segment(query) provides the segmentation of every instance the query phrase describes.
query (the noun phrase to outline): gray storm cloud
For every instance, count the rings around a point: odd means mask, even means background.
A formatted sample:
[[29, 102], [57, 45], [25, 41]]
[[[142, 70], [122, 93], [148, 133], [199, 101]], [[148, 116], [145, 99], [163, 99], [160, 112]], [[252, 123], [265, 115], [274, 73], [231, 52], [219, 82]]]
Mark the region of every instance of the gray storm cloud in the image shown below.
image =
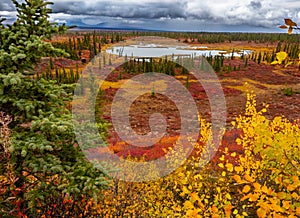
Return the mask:
[[54, 4], [52, 8], [54, 13], [67, 13], [73, 15], [83, 15], [104, 16], [111, 17], [132, 18], [157, 19], [166, 17], [171, 18], [184, 18], [187, 16], [185, 15], [186, 3], [184, 2], [177, 2], [173, 3], [159, 2], [134, 2], [118, 2], [100, 1], [92, 3], [93, 4], [83, 1], [78, 1], [74, 2], [58, 2]]
[[[84, 22], [94, 20], [94, 23], [105, 23], [108, 25], [116, 26], [126, 24], [138, 25], [139, 23], [144, 27], [152, 27], [163, 26], [167, 29], [171, 27], [174, 29], [178, 24], [178, 30], [188, 26], [197, 30], [195, 23], [209, 27], [210, 25], [227, 26], [234, 26], [245, 25], [255, 27], [263, 27], [265, 28], [274, 27], [282, 22], [284, 18], [289, 17], [295, 20], [296, 22], [300, 20], [300, 15], [299, 10], [298, 1], [292, 0], [283, 1], [277, 0], [247, 0], [243, 1], [237, 0], [224, 1], [222, 0], [200, 0], [172, 0], [138, 0], [119, 0], [115, 1], [99, 0], [89, 1], [77, 0], [73, 1], [69, 0], [53, 0], [54, 4], [52, 7], [53, 11], [51, 18], [54, 20], [70, 22], [74, 20]], [[15, 16], [14, 7], [10, 0], [1, 0], [0, 5], [0, 15], [6, 17], [11, 18]]]

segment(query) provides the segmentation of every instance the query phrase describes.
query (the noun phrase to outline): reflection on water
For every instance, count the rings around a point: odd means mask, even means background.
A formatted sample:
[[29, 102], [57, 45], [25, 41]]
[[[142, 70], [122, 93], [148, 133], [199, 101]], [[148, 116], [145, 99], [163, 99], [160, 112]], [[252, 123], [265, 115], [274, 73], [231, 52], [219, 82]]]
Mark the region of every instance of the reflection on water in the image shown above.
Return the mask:
[[[208, 47], [204, 47], [198, 46], [200, 47], [176, 46], [168, 46], [156, 44], [141, 44], [137, 45], [115, 46], [110, 48], [105, 51], [108, 53], [113, 54], [121, 56], [147, 57], [160, 57], [168, 55], [192, 56], [209, 56], [223, 55], [226, 57], [232, 56], [232, 52], [227, 53], [226, 51], [218, 50], [211, 50], [205, 49]], [[233, 53], [234, 56], [240, 56], [243, 54], [248, 54], [252, 51], [248, 50], [245, 50]]]

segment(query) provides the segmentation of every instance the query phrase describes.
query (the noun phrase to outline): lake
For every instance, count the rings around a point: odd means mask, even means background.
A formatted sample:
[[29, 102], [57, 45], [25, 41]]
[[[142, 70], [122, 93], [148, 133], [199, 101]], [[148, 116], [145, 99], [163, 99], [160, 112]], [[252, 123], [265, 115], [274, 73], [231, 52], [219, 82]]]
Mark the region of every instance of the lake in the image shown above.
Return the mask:
[[[162, 57], [167, 55], [171, 55], [192, 56], [190, 55], [197, 56], [208, 56], [213, 55], [211, 56], [221, 55], [221, 53], [226, 57], [230, 57], [232, 54], [232, 52], [226, 54], [226, 51], [219, 50], [215, 50], [205, 49], [208, 47], [204, 47], [198, 46], [200, 47], [180, 46], [170, 46], [155, 44], [141, 44], [136, 45], [114, 46], [106, 50], [107, 53], [122, 56], [145, 57]], [[252, 52], [249, 50], [244, 50], [239, 52], [234, 52], [233, 56], [240, 56], [244, 53], [245, 54], [249, 54]]]

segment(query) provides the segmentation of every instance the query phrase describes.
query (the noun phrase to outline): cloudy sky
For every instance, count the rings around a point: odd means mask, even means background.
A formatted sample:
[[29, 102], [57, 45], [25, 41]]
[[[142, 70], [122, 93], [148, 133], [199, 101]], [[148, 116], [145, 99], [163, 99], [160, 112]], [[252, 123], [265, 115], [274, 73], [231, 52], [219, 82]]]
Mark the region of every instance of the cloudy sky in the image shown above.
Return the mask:
[[[109, 0], [51, 0], [55, 3], [52, 7], [53, 13], [50, 20], [62, 23], [81, 25], [97, 25], [102, 27], [119, 28], [138, 28], [158, 30], [183, 31], [238, 31], [261, 32], [283, 32], [277, 26], [283, 23], [283, 18], [290, 18], [300, 25], [300, 2], [296, 0]], [[0, 15], [7, 18], [9, 23], [14, 20], [16, 14], [14, 6], [10, 0], [1, 0], [0, 5]]]

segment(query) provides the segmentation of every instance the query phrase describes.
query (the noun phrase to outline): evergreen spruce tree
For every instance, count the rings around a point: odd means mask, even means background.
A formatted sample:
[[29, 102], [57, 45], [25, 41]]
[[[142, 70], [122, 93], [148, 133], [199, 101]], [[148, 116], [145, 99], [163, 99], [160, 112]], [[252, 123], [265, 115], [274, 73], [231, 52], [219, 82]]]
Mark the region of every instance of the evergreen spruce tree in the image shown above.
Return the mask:
[[[9, 126], [11, 133], [10, 159], [16, 179], [13, 185], [8, 188], [4, 194], [0, 196], [0, 217], [4, 217], [17, 214], [20, 218], [23, 213], [30, 217], [40, 216], [45, 207], [60, 198], [67, 195], [74, 200], [79, 200], [84, 196], [88, 198], [96, 195], [100, 189], [106, 187], [107, 181], [105, 174], [90, 163], [86, 161], [84, 156], [78, 147], [74, 146], [76, 143], [74, 133], [71, 113], [66, 109], [64, 102], [70, 100], [72, 87], [65, 85], [60, 86], [54, 81], [47, 81], [43, 79], [36, 79], [35, 65], [39, 63], [43, 57], [65, 55], [63, 51], [53, 47], [46, 39], [51, 39], [51, 35], [66, 30], [65, 26], [58, 26], [49, 22], [48, 18], [51, 11], [47, 6], [52, 3], [41, 0], [25, 0], [23, 4], [13, 0], [18, 13], [18, 18], [13, 24], [5, 27], [2, 23], [5, 19], [0, 19], [0, 110], [11, 116], [13, 121]], [[0, 158], [0, 169], [5, 171], [6, 164]], [[3, 145], [0, 138], [0, 157], [3, 152]], [[68, 216], [74, 215], [73, 210]]]

